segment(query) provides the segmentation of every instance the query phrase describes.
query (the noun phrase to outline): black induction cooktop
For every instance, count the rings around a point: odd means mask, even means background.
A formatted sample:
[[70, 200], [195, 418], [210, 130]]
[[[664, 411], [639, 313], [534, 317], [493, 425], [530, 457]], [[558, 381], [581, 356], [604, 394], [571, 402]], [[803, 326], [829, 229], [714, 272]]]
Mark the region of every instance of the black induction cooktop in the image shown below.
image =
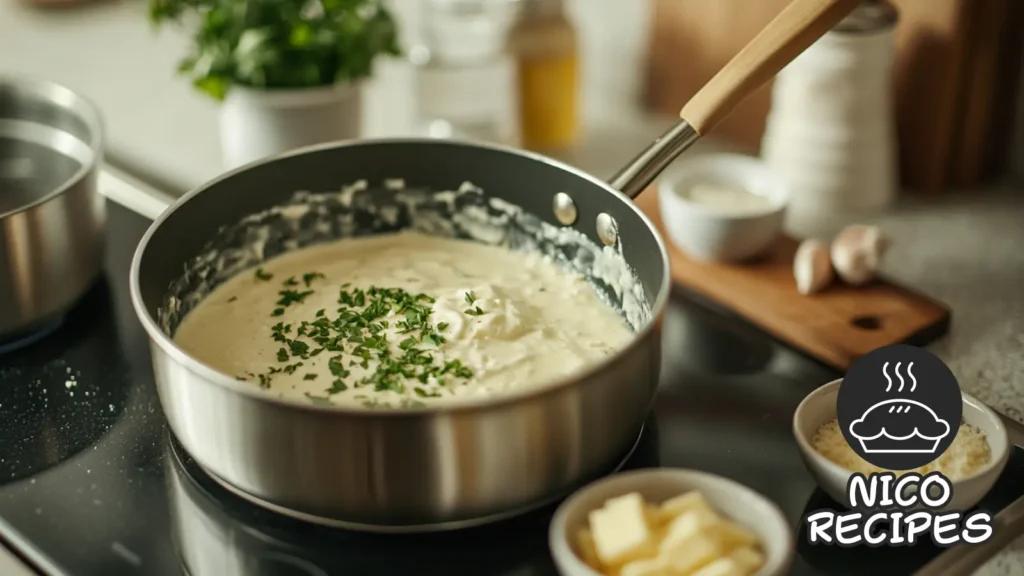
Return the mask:
[[[149, 221], [111, 201], [105, 277], [59, 325], [19, 349], [0, 352], [0, 539], [43, 573], [81, 575], [200, 576], [342, 574], [555, 575], [545, 542], [552, 507], [491, 526], [454, 533], [408, 536], [367, 535], [312, 526], [258, 509], [232, 496], [203, 474], [167, 431], [154, 388], [146, 337], [131, 308], [127, 283], [130, 258]], [[664, 327], [665, 345], [663, 377], [656, 405], [627, 467], [676, 466], [696, 468], [731, 477], [774, 499], [796, 527], [804, 512], [832, 505], [804, 469], [790, 433], [792, 411], [805, 394], [839, 374], [781, 345], [735, 317], [682, 293], [675, 294]], [[932, 544], [863, 553], [856, 549], [823, 548], [800, 545], [792, 574], [906, 574], [940, 552]], [[993, 511], [1006, 505], [1024, 490], [1024, 454], [1017, 448], [1000, 482], [982, 505]]]

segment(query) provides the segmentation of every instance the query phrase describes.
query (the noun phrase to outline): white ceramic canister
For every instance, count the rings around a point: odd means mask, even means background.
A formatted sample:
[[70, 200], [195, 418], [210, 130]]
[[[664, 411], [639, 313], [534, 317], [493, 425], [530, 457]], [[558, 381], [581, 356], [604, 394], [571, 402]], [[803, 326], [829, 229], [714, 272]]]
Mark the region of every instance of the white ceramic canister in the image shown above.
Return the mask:
[[321, 87], [290, 90], [258, 90], [232, 86], [220, 109], [220, 133], [224, 169], [231, 169], [259, 159], [304, 146], [340, 140], [357, 138], [361, 135], [362, 121], [362, 86], [359, 82]]
[[771, 107], [762, 144], [762, 158], [784, 178], [790, 191], [790, 203], [786, 221], [787, 230], [803, 235], [813, 234], [809, 227], [849, 215], [882, 210], [892, 205], [898, 190], [896, 139], [891, 74], [893, 55], [893, 32], [897, 18], [895, 8], [883, 1], [866, 1], [848, 17], [796, 59], [779, 74], [773, 86]]

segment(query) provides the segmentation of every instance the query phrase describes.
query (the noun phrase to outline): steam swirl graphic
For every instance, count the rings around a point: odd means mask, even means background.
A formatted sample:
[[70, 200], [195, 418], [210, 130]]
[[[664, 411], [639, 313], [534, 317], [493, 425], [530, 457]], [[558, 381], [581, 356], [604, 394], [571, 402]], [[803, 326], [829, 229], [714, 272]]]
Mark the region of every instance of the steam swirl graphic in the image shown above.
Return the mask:
[[[916, 391], [917, 381], [912, 371], [912, 369], [914, 362], [910, 362], [907, 366], [905, 370], [911, 382], [909, 391], [912, 392]], [[893, 371], [898, 379], [900, 384], [896, 392], [903, 392], [905, 385], [905, 381], [903, 375], [898, 371], [902, 362], [897, 362]], [[887, 385], [885, 391], [890, 393], [893, 383], [892, 379], [887, 372], [889, 362], [885, 362], [883, 365], [882, 372], [887, 382]]]

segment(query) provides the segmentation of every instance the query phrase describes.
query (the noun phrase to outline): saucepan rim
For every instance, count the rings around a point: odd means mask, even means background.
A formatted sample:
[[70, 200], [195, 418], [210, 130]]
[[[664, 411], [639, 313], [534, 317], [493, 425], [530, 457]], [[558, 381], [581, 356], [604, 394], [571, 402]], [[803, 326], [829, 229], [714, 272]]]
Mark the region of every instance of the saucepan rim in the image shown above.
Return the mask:
[[[424, 416], [440, 413], [453, 413], [500, 408], [560, 392], [565, 388], [595, 376], [634, 351], [662, 321], [672, 288], [667, 247], [658, 229], [647, 215], [627, 196], [607, 183], [583, 171], [547, 156], [498, 144], [470, 142], [456, 139], [398, 137], [339, 141], [303, 147], [243, 165], [218, 176], [184, 194], [152, 222], [140, 241], [133, 256], [130, 271], [130, 292], [133, 307], [151, 341], [165, 354], [207, 382], [244, 395], [252, 399], [308, 411], [366, 418]], [[602, 188], [628, 206], [642, 221], [654, 237], [660, 253], [662, 276], [648, 321], [634, 333], [631, 341], [617, 352], [581, 371], [555, 379], [544, 385], [487, 398], [468, 399], [452, 404], [433, 405], [417, 408], [396, 408], [384, 410], [368, 410], [342, 406], [319, 406], [302, 400], [274, 396], [248, 383], [244, 383], [197, 360], [176, 345], [172, 339], [161, 330], [147, 308], [142, 296], [139, 279], [142, 258], [153, 235], [179, 208], [195, 197], [219, 183], [258, 166], [322, 150], [360, 147], [381, 144], [423, 144], [484, 149], [515, 155], [560, 169]]]
[[62, 84], [28, 75], [0, 73], [0, 85], [6, 85], [33, 95], [42, 100], [63, 108], [77, 115], [86, 125], [90, 133], [87, 145], [93, 153], [91, 161], [83, 164], [73, 175], [49, 192], [5, 212], [0, 212], [0, 220], [25, 212], [61, 196], [85, 178], [100, 165], [103, 153], [104, 131], [104, 123], [99, 107], [90, 99], [78, 92]]

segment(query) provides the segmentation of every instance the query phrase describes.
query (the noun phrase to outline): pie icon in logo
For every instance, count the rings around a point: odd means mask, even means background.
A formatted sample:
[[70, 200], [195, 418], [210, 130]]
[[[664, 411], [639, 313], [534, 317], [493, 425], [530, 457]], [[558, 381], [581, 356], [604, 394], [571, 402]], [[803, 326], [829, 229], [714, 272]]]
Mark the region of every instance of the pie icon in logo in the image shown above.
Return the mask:
[[861, 358], [849, 371], [840, 386], [837, 407], [840, 427], [852, 449], [871, 464], [887, 470], [907, 470], [927, 465], [942, 455], [954, 439], [962, 416], [962, 400], [956, 380], [941, 360], [922, 349], [902, 344], [878, 349]]

